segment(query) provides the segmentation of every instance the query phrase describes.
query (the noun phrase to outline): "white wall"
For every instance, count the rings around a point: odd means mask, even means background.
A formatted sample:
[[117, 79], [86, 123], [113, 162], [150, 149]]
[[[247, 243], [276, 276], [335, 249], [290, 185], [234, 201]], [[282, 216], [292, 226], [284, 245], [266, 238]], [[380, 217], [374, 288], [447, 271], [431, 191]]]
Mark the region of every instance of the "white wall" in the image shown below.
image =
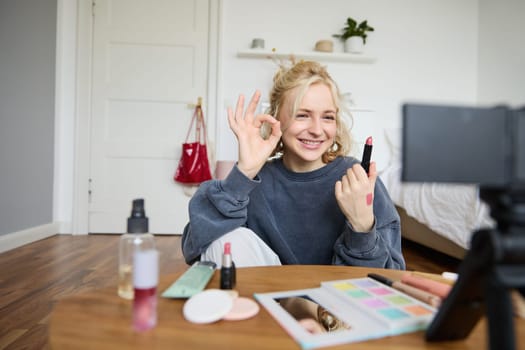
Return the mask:
[[[261, 89], [264, 97], [268, 95], [272, 77], [277, 67], [271, 60], [238, 58], [237, 51], [249, 49], [253, 37], [265, 38], [267, 48], [275, 48], [281, 52], [298, 52], [311, 51], [316, 41], [322, 39], [334, 39], [335, 51], [342, 52], [342, 45], [331, 36], [339, 32], [349, 15], [359, 21], [366, 19], [376, 30], [369, 35], [365, 49], [367, 54], [377, 58], [374, 64], [355, 64], [344, 62], [324, 62], [344, 93], [350, 91], [357, 105], [373, 109], [374, 113], [354, 113], [357, 134], [363, 124], [376, 127], [374, 133], [376, 162], [387, 162], [386, 152], [381, 127], [389, 129], [400, 127], [400, 106], [405, 101], [417, 101], [459, 103], [472, 103], [476, 101], [477, 90], [478, 20], [478, 0], [397, 0], [333, 0], [328, 2], [316, 0], [295, 0], [291, 1], [268, 0], [263, 2], [252, 0], [224, 0], [223, 6], [222, 61], [221, 86], [223, 99], [222, 114], [217, 123], [218, 136], [217, 159], [236, 159], [237, 145], [226, 121], [225, 106], [234, 104], [239, 93], [250, 94], [257, 88]], [[363, 140], [367, 135], [355, 135], [357, 140]]]
[[478, 99], [480, 103], [489, 105], [503, 103], [517, 108], [525, 106], [525, 48], [523, 36], [525, 32], [525, 0], [504, 0], [500, 1], [480, 0], [480, 16], [479, 20], [480, 26], [479, 73], [479, 82]]

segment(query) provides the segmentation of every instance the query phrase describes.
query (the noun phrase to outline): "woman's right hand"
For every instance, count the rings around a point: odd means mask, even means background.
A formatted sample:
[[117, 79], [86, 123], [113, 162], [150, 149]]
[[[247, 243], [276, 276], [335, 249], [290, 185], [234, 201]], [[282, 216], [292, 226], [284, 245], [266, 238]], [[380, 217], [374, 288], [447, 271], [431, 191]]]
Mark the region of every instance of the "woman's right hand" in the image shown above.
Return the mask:
[[[266, 114], [254, 115], [261, 96], [260, 91], [256, 91], [252, 97], [245, 113], [244, 110], [244, 96], [240, 95], [237, 102], [235, 113], [230, 106], [228, 109], [228, 119], [230, 127], [236, 136], [239, 144], [239, 157], [237, 166], [239, 170], [249, 178], [254, 179], [269, 157], [279, 141], [281, 136], [280, 122], [276, 120], [273, 116]], [[264, 123], [268, 123], [271, 128], [270, 134], [268, 138], [264, 139], [261, 134], [261, 129]]]

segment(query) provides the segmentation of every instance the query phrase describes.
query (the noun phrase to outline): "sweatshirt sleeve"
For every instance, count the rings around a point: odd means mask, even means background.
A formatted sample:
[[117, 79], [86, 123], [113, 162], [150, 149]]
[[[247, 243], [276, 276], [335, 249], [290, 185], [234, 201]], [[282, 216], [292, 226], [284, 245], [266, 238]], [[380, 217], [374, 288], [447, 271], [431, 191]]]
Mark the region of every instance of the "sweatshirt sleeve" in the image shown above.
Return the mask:
[[334, 247], [334, 251], [333, 264], [396, 269], [405, 269], [405, 262], [402, 254], [401, 243], [401, 235], [400, 218], [381, 180], [378, 177], [374, 194], [374, 208], [375, 222], [370, 232], [365, 233], [361, 232], [355, 232], [349, 222], [347, 221], [343, 232], [336, 241]]
[[189, 203], [189, 223], [185, 226], [182, 237], [182, 251], [186, 261], [189, 264], [198, 259], [210, 244], [224, 234], [234, 229], [245, 225], [247, 218], [247, 208], [249, 201], [249, 194], [261, 182], [258, 177], [252, 180], [248, 178], [235, 166], [225, 180], [211, 180], [201, 184]]

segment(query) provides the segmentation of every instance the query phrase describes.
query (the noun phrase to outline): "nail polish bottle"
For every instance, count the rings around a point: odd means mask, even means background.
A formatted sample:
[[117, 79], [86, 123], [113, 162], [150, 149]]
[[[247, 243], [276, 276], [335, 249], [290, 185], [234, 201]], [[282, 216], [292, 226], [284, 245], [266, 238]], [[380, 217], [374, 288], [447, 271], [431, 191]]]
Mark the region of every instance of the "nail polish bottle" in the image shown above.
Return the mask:
[[157, 322], [157, 290], [159, 270], [159, 256], [157, 250], [152, 249], [144, 251], [136, 251], [134, 254], [134, 264], [133, 285], [134, 289], [133, 312], [133, 328], [137, 331], [145, 331], [155, 327]]
[[220, 277], [220, 289], [234, 289], [236, 282], [236, 274], [235, 265], [232, 260], [231, 251], [231, 246], [230, 242], [226, 242], [224, 246], [224, 251], [222, 259], [222, 263]]

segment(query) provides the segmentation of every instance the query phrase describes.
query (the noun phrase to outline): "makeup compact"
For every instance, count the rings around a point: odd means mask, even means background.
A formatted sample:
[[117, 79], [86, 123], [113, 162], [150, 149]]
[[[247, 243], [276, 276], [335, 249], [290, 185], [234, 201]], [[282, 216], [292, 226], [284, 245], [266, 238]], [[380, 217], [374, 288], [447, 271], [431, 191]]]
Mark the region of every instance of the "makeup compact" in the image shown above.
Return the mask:
[[259, 311], [259, 307], [257, 303], [253, 300], [245, 297], [239, 297], [234, 300], [232, 309], [222, 318], [225, 320], [233, 321], [244, 320], [250, 318], [256, 315]]
[[256, 315], [260, 309], [257, 303], [251, 299], [243, 297], [238, 297], [230, 290], [208, 289], [193, 296], [186, 301], [183, 308], [183, 314], [186, 320], [193, 323], [203, 324], [212, 323], [221, 320], [237, 321], [247, 319]]
[[194, 295], [185, 302], [183, 309], [183, 315], [189, 322], [203, 324], [215, 322], [223, 318], [233, 307], [233, 299], [230, 294], [222, 290], [214, 289], [209, 289]]

